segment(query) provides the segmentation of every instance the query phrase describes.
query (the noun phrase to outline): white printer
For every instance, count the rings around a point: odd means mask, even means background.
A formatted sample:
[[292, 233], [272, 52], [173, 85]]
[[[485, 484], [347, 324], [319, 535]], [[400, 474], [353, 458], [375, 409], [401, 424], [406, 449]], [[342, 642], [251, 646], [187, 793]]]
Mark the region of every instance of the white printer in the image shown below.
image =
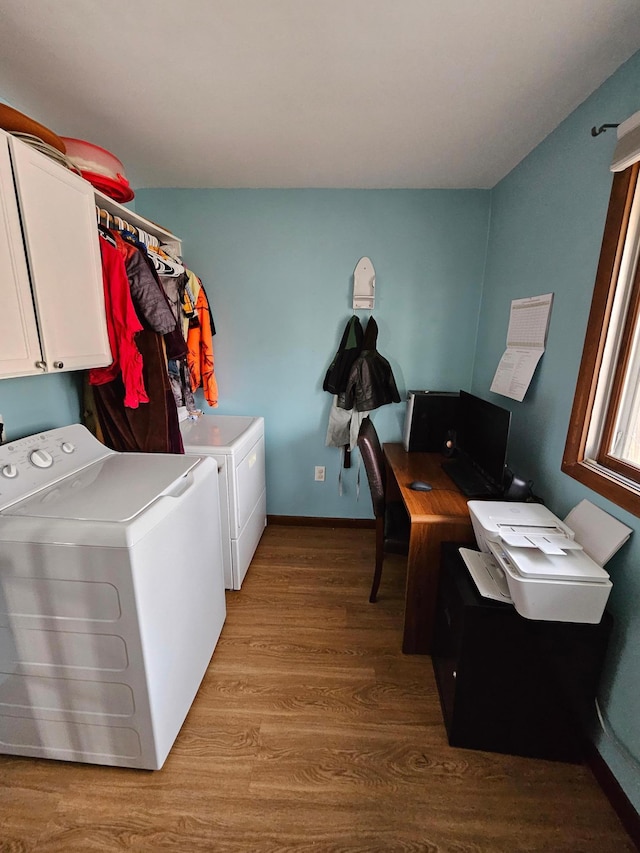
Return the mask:
[[[540, 504], [497, 501], [469, 501], [468, 506], [480, 554], [464, 549], [459, 549], [481, 593], [489, 584], [495, 591], [490, 597], [512, 602], [517, 612], [526, 618], [549, 621], [592, 623], [600, 623], [612, 586], [608, 573], [586, 553], [569, 526]], [[628, 531], [624, 542], [631, 530], [608, 516], [611, 521]]]

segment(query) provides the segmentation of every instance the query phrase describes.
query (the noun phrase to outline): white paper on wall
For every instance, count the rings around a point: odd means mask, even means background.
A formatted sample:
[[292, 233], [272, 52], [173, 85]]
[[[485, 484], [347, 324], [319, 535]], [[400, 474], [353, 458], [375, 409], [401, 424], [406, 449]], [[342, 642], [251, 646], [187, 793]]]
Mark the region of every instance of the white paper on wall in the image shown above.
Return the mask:
[[544, 352], [548, 330], [553, 299], [553, 293], [533, 297], [529, 297], [512, 301], [507, 336], [507, 346], [496, 371], [490, 390], [518, 401], [523, 400], [538, 363]]

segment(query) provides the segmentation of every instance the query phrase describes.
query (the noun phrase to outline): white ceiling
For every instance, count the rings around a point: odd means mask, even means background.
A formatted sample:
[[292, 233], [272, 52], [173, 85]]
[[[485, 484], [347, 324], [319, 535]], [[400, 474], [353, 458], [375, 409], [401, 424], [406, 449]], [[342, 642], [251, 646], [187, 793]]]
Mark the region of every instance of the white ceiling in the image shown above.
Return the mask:
[[[83, 138], [107, 148], [123, 161], [128, 179], [134, 187], [289, 187], [440, 188], [492, 187], [640, 47], [640, 0], [0, 0], [0, 97], [61, 135]], [[627, 116], [601, 115], [602, 122], [619, 121]]]

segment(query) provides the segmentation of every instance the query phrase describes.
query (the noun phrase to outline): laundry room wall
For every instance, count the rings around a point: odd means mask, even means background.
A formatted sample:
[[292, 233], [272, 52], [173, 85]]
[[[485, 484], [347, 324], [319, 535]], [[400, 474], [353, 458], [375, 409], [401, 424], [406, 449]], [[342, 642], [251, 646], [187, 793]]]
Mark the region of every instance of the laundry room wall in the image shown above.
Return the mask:
[[[322, 381], [352, 310], [352, 271], [362, 256], [369, 256], [376, 270], [376, 302], [373, 314], [379, 327], [378, 350], [391, 364], [403, 401], [377, 410], [371, 415], [382, 440], [400, 440], [407, 388], [454, 390], [470, 386], [489, 217], [489, 191], [327, 190], [138, 190], [135, 203], [138, 213], [164, 225], [182, 238], [186, 262], [202, 279], [212, 304], [217, 331], [214, 343], [220, 398], [218, 414], [264, 415], [265, 421], [268, 513], [273, 515], [349, 518], [372, 517], [371, 503], [363, 469], [359, 498], [357, 452], [351, 469], [343, 472], [343, 495], [339, 494], [340, 453], [324, 445], [332, 397], [322, 390]], [[326, 466], [326, 482], [314, 482], [314, 466]], [[370, 312], [359, 311], [364, 326]]]
[[4, 440], [16, 439], [43, 430], [79, 422], [81, 418], [81, 394], [82, 378], [79, 372], [62, 374], [35, 376], [12, 379], [1, 379], [0, 384], [0, 410], [5, 426]]
[[[589, 313], [612, 180], [609, 167], [616, 141], [615, 129], [593, 137], [590, 128], [622, 121], [640, 109], [640, 52], [612, 76], [493, 190], [490, 238], [472, 391], [509, 407], [513, 413], [509, 461], [520, 475], [534, 480], [534, 489], [561, 518], [584, 497], [634, 529], [630, 540], [606, 566], [614, 584], [608, 606], [615, 623], [606, 669], [598, 695], [602, 725], [596, 720], [594, 735], [598, 748], [637, 810], [640, 804], [640, 521], [561, 472], [561, 463]], [[520, 403], [489, 393], [489, 386], [504, 347], [511, 299], [554, 292], [547, 347], [524, 401]]]

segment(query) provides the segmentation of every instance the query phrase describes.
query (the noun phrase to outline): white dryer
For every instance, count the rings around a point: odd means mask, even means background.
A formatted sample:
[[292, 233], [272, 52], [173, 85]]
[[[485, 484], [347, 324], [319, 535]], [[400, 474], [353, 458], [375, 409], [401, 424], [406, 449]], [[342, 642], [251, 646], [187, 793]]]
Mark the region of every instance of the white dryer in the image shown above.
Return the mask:
[[266, 525], [266, 503], [264, 421], [263, 417], [220, 415], [203, 415], [194, 420], [187, 417], [185, 408], [180, 413], [180, 425], [186, 454], [209, 455], [217, 461], [219, 470], [220, 512], [223, 543], [224, 584], [227, 589], [239, 590]]
[[103, 446], [80, 424], [36, 434], [0, 447], [0, 753], [152, 769], [162, 767], [193, 701], [217, 643], [226, 614], [217, 492], [217, 467], [212, 459], [163, 454], [117, 453]]

